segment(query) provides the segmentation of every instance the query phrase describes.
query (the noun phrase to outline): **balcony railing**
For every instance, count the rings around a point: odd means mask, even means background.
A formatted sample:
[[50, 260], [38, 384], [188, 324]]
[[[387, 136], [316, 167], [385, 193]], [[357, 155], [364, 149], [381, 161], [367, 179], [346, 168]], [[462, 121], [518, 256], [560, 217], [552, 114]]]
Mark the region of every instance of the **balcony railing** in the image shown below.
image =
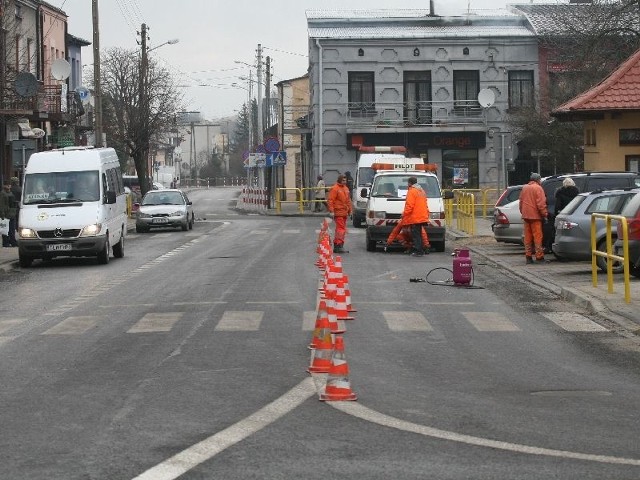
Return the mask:
[[4, 98], [0, 99], [1, 110], [12, 111], [23, 114], [27, 112], [45, 112], [51, 116], [64, 115], [75, 115], [79, 113], [77, 109], [76, 101], [74, 92], [67, 93], [63, 98], [61, 85], [46, 85], [39, 87], [38, 92], [35, 96], [27, 97], [22, 97], [18, 95], [10, 90], [6, 91]]
[[461, 125], [486, 125], [486, 111], [474, 100], [462, 101], [428, 101], [397, 103], [351, 103], [347, 104], [346, 119], [347, 126], [354, 127], [407, 127]]

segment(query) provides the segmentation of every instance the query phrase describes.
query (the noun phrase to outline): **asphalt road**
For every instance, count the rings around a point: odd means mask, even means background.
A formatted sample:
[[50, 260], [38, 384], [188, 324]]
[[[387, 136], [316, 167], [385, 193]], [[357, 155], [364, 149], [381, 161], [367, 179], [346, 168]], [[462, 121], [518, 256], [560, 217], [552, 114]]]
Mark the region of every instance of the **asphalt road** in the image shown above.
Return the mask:
[[[448, 277], [452, 259], [446, 252], [415, 259], [398, 253], [365, 252], [364, 230], [350, 230], [347, 243], [350, 253], [341, 256], [357, 311], [344, 336], [352, 390], [359, 396], [357, 402], [319, 402], [322, 375], [308, 375], [310, 341], [315, 320], [320, 274], [314, 264], [319, 219], [243, 215], [231, 208], [236, 189], [211, 189], [191, 192], [198, 220], [192, 232], [166, 231], [129, 235], [124, 258], [99, 267], [93, 259], [63, 259], [1, 274], [0, 303], [6, 307], [0, 317], [0, 425], [0, 478], [59, 479], [351, 478], [622, 479], [640, 478], [640, 446], [637, 441], [640, 392], [638, 344], [544, 290], [526, 285], [485, 263], [474, 264], [474, 289], [436, 284]], [[425, 277], [433, 282], [410, 283], [411, 277]]]

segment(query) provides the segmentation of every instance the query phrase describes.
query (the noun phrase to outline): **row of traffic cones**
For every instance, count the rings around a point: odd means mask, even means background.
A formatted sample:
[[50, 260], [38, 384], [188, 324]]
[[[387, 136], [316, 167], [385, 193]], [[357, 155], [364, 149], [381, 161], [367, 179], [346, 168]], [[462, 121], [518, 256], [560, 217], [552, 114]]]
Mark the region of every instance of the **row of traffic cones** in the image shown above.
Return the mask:
[[315, 263], [322, 273], [322, 284], [319, 289], [321, 295], [317, 308], [316, 321], [311, 342], [308, 347], [312, 350], [308, 372], [327, 374], [327, 380], [323, 391], [318, 398], [323, 401], [341, 401], [356, 400], [357, 396], [351, 389], [349, 378], [349, 368], [346, 360], [343, 335], [346, 330], [345, 321], [354, 320], [350, 313], [355, 311], [351, 303], [351, 296], [348, 284], [348, 277], [342, 272], [342, 260], [339, 256], [334, 259], [332, 245], [329, 230], [329, 221], [324, 218], [318, 237], [318, 242], [316, 250], [318, 257]]

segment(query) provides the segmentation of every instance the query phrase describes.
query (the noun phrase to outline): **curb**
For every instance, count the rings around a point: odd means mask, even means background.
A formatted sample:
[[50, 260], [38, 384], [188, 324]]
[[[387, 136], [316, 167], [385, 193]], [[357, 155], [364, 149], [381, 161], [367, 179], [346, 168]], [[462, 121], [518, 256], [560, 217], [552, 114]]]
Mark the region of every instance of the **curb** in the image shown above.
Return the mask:
[[[604, 318], [616, 324], [620, 327], [636, 335], [640, 329], [640, 325], [632, 320], [621, 315], [612, 310], [601, 300], [576, 290], [572, 288], [559, 286], [547, 279], [526, 276], [522, 273], [515, 270], [505, 263], [489, 256], [480, 249], [472, 245], [468, 247], [470, 251], [479, 256], [486, 261], [491, 262], [501, 269], [509, 272], [524, 282], [536, 285], [538, 287], [559, 296], [560, 298], [573, 304], [586, 309], [591, 313]], [[465, 238], [471, 238], [471, 236], [458, 232], [449, 232], [448, 230], [447, 234], [453, 241]]]

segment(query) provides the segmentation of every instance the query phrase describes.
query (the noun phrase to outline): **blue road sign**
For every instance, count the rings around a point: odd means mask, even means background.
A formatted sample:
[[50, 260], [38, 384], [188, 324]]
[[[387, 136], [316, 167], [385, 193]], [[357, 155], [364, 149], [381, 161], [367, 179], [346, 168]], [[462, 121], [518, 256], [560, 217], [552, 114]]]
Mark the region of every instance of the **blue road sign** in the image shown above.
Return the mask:
[[267, 153], [267, 166], [277, 166], [286, 165], [287, 161], [286, 151], [279, 151], [277, 152]]

